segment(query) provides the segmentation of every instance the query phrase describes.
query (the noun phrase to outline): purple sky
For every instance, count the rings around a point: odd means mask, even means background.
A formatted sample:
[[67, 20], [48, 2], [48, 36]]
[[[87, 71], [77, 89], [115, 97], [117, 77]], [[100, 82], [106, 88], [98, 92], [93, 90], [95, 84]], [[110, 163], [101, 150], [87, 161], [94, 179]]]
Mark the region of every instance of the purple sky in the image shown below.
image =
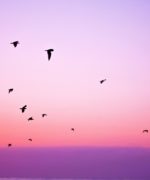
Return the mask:
[[[0, 50], [0, 162], [0, 177], [11, 177], [15, 176], [22, 177], [80, 177], [131, 178], [150, 179], [150, 174], [149, 170], [150, 164], [150, 138], [149, 133], [142, 134], [142, 129], [150, 129], [150, 34], [150, 0], [20, 0], [0, 0], [0, 33], [1, 37]], [[48, 61], [45, 49], [53, 48], [52, 59]], [[9, 43], [17, 39], [20, 43], [16, 49]], [[24, 114], [21, 113], [19, 108], [26, 104], [28, 107]], [[14, 88], [14, 92], [8, 94], [8, 88]], [[7, 143], [13, 143], [13, 148], [7, 148]], [[29, 123], [27, 119], [32, 116], [35, 120]], [[98, 82], [104, 78], [108, 80], [102, 84]], [[43, 112], [49, 115], [44, 118], [40, 117]], [[69, 130], [73, 127], [75, 128], [75, 133]], [[33, 138], [32, 142], [28, 142], [28, 138]], [[91, 147], [89, 148], [75, 148], [75, 146], [79, 147]], [[125, 147], [123, 149], [111, 147]], [[49, 147], [46, 149], [38, 147]], [[71, 148], [61, 148], [66, 146]]]
[[[0, 50], [0, 80], [1, 84], [0, 89], [0, 107], [0, 129], [1, 137], [0, 146], [4, 147], [9, 142], [13, 142], [17, 146], [31, 146], [24, 140], [31, 136], [34, 140], [32, 146], [111, 146], [150, 146], [150, 136], [142, 133], [142, 129], [149, 129], [150, 108], [150, 73], [149, 69], [150, 65], [150, 38], [149, 34], [150, 30], [150, 1], [144, 0], [78, 0], [74, 1], [66, 0], [21, 0], [23, 1], [15, 0], [11, 1], [5, 0], [0, 0], [0, 31], [1, 37]], [[44, 50], [49, 48], [54, 48], [51, 59], [48, 63], [46, 52]], [[22, 115], [19, 108], [26, 104], [28, 105], [27, 111]], [[18, 39], [20, 43], [16, 49], [9, 43]], [[27, 119], [32, 115], [36, 121], [28, 124]], [[108, 78], [104, 84], [100, 85], [99, 81], [104, 78]], [[41, 119], [41, 113], [47, 113], [48, 115], [45, 119]], [[71, 127], [76, 128], [76, 135], [70, 132]], [[8, 95], [8, 88], [14, 88], [14, 92]]]

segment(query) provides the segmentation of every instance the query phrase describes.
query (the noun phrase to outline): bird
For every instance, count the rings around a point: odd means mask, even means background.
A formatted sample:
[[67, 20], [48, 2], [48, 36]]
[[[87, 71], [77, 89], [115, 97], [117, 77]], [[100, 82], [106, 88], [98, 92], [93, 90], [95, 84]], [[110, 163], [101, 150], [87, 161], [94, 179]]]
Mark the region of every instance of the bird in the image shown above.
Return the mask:
[[44, 51], [47, 51], [48, 56], [48, 60], [50, 60], [51, 56], [51, 52], [55, 50], [53, 49], [48, 49]]
[[47, 114], [42, 114], [42, 118], [43, 117], [47, 116]]
[[19, 41], [16, 41], [9, 43], [14, 45], [14, 47], [18, 47], [17, 46], [19, 43]]
[[24, 113], [27, 107], [27, 105], [23, 106], [22, 108], [20, 108], [22, 112], [23, 113]]
[[29, 120], [27, 121], [35, 120], [31, 117], [27, 119]]
[[13, 90], [13, 88], [9, 88], [11, 89], [8, 89], [8, 93], [12, 92]]
[[71, 127], [71, 131], [74, 131], [76, 129], [72, 128]]
[[32, 139], [30, 138], [27, 140], [32, 141]]
[[9, 147], [11, 147], [13, 145], [9, 143], [8, 146]]
[[150, 132], [146, 129], [141, 132], [146, 133]]
[[107, 80], [105, 79], [104, 79], [100, 81], [101, 84]]

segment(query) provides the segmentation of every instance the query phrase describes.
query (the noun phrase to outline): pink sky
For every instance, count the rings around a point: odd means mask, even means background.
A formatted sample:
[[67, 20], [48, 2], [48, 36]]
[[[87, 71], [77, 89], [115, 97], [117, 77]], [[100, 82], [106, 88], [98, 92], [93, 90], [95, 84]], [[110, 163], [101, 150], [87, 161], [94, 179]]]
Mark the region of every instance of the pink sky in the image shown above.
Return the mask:
[[[128, 0], [124, 1], [116, 0], [78, 0], [74, 1], [64, 0], [45, 0], [41, 1], [31, 0], [21, 1], [17, 0], [11, 1], [0, 1], [0, 19], [1, 25], [0, 32], [1, 36], [0, 53], [0, 80], [1, 84], [0, 89], [0, 146], [5, 146], [10, 142], [17, 146], [80, 146], [150, 146], [150, 138], [149, 134], [142, 134], [142, 129], [150, 129], [150, 60], [150, 53], [149, 49], [150, 45], [150, 2], [146, 0]], [[52, 59], [48, 62], [45, 50], [53, 47]], [[23, 115], [18, 109], [27, 103], [27, 110]], [[9, 43], [18, 39], [20, 43], [16, 49]], [[99, 80], [107, 77], [107, 81], [100, 86]], [[32, 123], [26, 120], [32, 115], [35, 119]], [[41, 119], [41, 113], [48, 113], [47, 117]], [[14, 92], [8, 94], [8, 88], [14, 88]], [[69, 130], [72, 127], [76, 128], [74, 133]], [[33, 137], [33, 142], [31, 143], [26, 140]]]

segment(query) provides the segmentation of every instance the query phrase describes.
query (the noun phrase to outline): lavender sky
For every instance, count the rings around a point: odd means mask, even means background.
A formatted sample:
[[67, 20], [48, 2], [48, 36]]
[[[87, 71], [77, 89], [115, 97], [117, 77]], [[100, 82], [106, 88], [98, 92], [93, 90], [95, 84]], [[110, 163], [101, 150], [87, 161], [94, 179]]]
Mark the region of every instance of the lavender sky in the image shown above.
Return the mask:
[[[0, 0], [0, 31], [1, 37], [0, 50], [0, 80], [1, 84], [0, 89], [0, 146], [4, 147], [11, 142], [17, 147], [74, 146], [131, 146], [150, 147], [150, 138], [149, 134], [142, 134], [142, 129], [150, 129], [150, 113], [149, 109], [150, 105], [150, 53], [149, 49], [150, 45], [150, 1], [146, 0], [78, 0], [74, 1], [66, 0], [21, 0], [23, 1], [15, 0], [11, 1], [5, 0]], [[54, 48], [51, 60], [47, 61], [47, 55], [44, 49]], [[18, 39], [20, 43], [16, 49], [9, 43]], [[23, 115], [19, 108], [26, 104], [28, 106], [27, 110]], [[35, 120], [31, 122], [26, 121], [31, 115]], [[99, 81], [104, 78], [108, 80], [101, 85]], [[14, 92], [8, 94], [8, 88], [14, 88]], [[42, 118], [41, 113], [47, 113], [48, 117]], [[33, 142], [31, 143], [26, 140], [33, 137]], [[70, 131], [71, 126], [75, 128], [75, 132]]]

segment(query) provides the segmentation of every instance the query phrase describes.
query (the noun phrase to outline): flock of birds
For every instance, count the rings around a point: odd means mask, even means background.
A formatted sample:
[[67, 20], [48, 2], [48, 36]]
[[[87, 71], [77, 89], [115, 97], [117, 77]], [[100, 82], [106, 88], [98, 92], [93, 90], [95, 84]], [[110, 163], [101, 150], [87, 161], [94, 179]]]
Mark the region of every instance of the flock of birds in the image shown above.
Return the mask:
[[[53, 49], [46, 49], [48, 50], [44, 50], [46, 51], [48, 56], [48, 60], [52, 59], [51, 58], [52, 52], [55, 50]], [[27, 105], [25, 105], [19, 109], [22, 111], [20, 112], [24, 113], [27, 108]], [[11, 44], [16, 48], [19, 43], [19, 41], [15, 41], [10, 43]], [[102, 84], [108, 79], [103, 79], [99, 81], [100, 83], [101, 84]], [[12, 89], [11, 87], [9, 90], [8, 88], [8, 93], [10, 93], [14, 91], [13, 87]], [[149, 131], [148, 129], [145, 129], [141, 132], [146, 133], [150, 132]], [[28, 120], [29, 121], [35, 120], [32, 118], [34, 117], [29, 117]], [[43, 118], [48, 115], [44, 113], [42, 115]], [[13, 145], [10, 143], [9, 142], [8, 147], [11, 147]], [[71, 128], [71, 131], [75, 131], [75, 129], [73, 128]], [[32, 141], [31, 137], [30, 139], [29, 137], [28, 141]]]
[[[44, 50], [47, 52], [48, 60], [50, 60], [52, 55], [52, 51], [53, 53], [54, 49], [46, 49], [48, 50]], [[20, 45], [19, 41], [15, 41], [10, 43], [11, 44], [16, 48], [18, 45], [19, 43]], [[27, 108], [27, 105], [25, 105], [19, 109], [22, 111], [20, 112], [24, 113]], [[8, 93], [12, 93], [14, 90], [15, 89], [12, 88], [8, 89]], [[33, 117], [29, 117], [28, 120], [29, 121], [31, 121], [35, 119]], [[42, 116], [43, 118], [48, 115], [45, 113], [43, 113]], [[10, 143], [9, 142], [8, 147], [11, 147], [13, 145]], [[73, 128], [71, 128], [71, 131], [75, 131], [75, 129]], [[32, 141], [32, 138], [29, 138], [28, 141]], [[101, 83], [103, 83], [102, 81]]]

